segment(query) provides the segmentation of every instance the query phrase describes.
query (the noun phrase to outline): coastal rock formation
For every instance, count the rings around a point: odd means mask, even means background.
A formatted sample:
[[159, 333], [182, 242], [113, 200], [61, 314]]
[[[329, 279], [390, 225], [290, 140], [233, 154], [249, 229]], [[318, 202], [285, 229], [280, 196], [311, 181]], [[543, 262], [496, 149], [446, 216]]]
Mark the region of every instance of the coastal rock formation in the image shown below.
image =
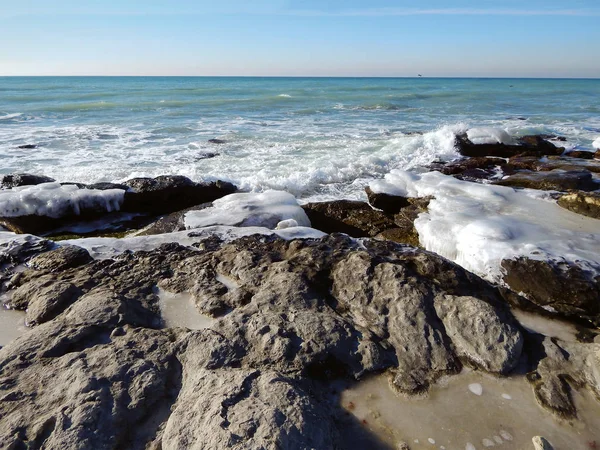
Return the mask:
[[414, 225], [414, 221], [420, 213], [426, 211], [430, 198], [412, 198], [376, 193], [367, 188], [366, 191], [372, 206], [384, 211], [375, 210], [365, 202], [343, 200], [328, 202], [310, 203], [302, 206], [311, 222], [312, 227], [327, 233], [339, 232], [354, 237], [373, 237], [380, 240], [385, 240], [419, 246], [419, 237]]
[[591, 270], [570, 263], [531, 259], [524, 257], [514, 259], [507, 259], [502, 261], [502, 267], [505, 271], [504, 280], [513, 291], [522, 293], [531, 301], [543, 307], [548, 308], [570, 318], [588, 320], [596, 326], [600, 325], [600, 276], [597, 275], [598, 267]]
[[526, 188], [542, 190], [554, 190], [561, 191], [576, 190], [591, 191], [597, 189], [600, 185], [594, 181], [590, 172], [585, 170], [573, 171], [565, 171], [557, 169], [547, 172], [539, 172], [521, 171], [516, 173], [494, 183], [496, 184], [520, 188]]
[[[81, 185], [74, 183], [49, 183], [42, 177], [26, 175], [5, 176], [5, 183], [28, 183], [29, 187], [0, 191], [0, 224], [17, 233], [28, 233], [47, 234], [56, 229], [84, 228], [88, 233], [109, 225], [113, 232], [139, 228], [148, 224], [154, 216], [173, 212], [212, 201], [237, 191], [235, 186], [227, 182], [196, 183], [183, 176], [162, 176], [155, 178], [135, 178], [122, 184], [108, 183], [98, 183], [90, 185]], [[90, 224], [97, 220], [95, 227]]]
[[460, 179], [470, 181], [494, 178], [503, 173], [502, 169], [506, 164], [506, 160], [502, 158], [492, 157], [474, 157], [451, 162], [443, 165], [433, 165], [432, 168], [441, 172], [447, 175], [453, 175]]
[[375, 210], [365, 202], [345, 200], [338, 200], [327, 202], [309, 203], [302, 206], [307, 215], [313, 227], [327, 233], [338, 232], [347, 234], [353, 237], [365, 237], [374, 236], [384, 231], [395, 227], [394, 223], [391, 217], [380, 211]]
[[[225, 243], [214, 237], [199, 242], [195, 249], [172, 244], [111, 259], [91, 261], [75, 250], [54, 250], [40, 257], [14, 281], [20, 308], [56, 305], [56, 296], [38, 294], [42, 284], [46, 292], [72, 292], [72, 297], [52, 311], [57, 315], [0, 350], [0, 382], [3, 387], [0, 404], [0, 440], [6, 448], [113, 448], [253, 448], [284, 449], [337, 448], [340, 407], [325, 401], [332, 380], [388, 369], [393, 375], [396, 390], [409, 394], [425, 391], [439, 376], [458, 372], [464, 364], [492, 373], [507, 374], [517, 365], [526, 338], [509, 311], [500, 292], [485, 281], [435, 254], [401, 245], [370, 240], [359, 242], [337, 234], [314, 240], [291, 240], [255, 235]], [[207, 329], [163, 328], [156, 286], [171, 292], [191, 292], [198, 310], [220, 317]]]
[[517, 144], [508, 144], [500, 142], [492, 143], [474, 143], [465, 135], [459, 135], [456, 139], [456, 145], [461, 155], [472, 157], [482, 157], [491, 156], [505, 158], [509, 158], [518, 155], [540, 156], [545, 155], [562, 155], [564, 148], [556, 146], [539, 135], [525, 136], [519, 139]]
[[28, 174], [24, 173], [18, 174], [14, 174], [4, 175], [0, 184], [1, 189], [10, 189], [14, 187], [43, 184], [42, 183], [54, 182], [55, 180], [49, 177], [37, 175]]
[[151, 214], [163, 214], [178, 211], [193, 206], [213, 201], [226, 195], [236, 192], [237, 188], [231, 183], [220, 181], [208, 183], [195, 183], [186, 177], [170, 175], [153, 178], [135, 178], [122, 183], [128, 187], [121, 211]]
[[579, 214], [598, 219], [600, 219], [600, 194], [591, 192], [574, 192], [561, 196], [558, 200], [558, 204], [564, 208]]

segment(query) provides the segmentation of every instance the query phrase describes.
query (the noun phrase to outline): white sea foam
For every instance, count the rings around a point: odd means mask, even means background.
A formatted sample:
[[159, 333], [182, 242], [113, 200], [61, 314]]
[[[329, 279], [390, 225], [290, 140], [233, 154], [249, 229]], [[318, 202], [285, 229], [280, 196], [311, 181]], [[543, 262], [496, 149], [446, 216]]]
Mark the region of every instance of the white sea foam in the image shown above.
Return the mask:
[[22, 113], [11, 113], [13, 114], [8, 114], [0, 116], [0, 120], [7, 120], [14, 119], [18, 117], [22, 116]]
[[599, 137], [593, 141], [592, 146], [596, 149], [600, 149], [600, 137]]
[[58, 183], [43, 183], [38, 185], [17, 187], [8, 190], [0, 191], [0, 215], [4, 217], [15, 217], [29, 215], [46, 216], [56, 218], [71, 214], [79, 215], [83, 210], [94, 210], [110, 212], [119, 210], [124, 198], [125, 190], [115, 189], [103, 190], [81, 189], [74, 185], [66, 185], [62, 186]]
[[467, 136], [472, 143], [477, 144], [492, 144], [496, 143], [509, 144], [515, 144], [516, 142], [514, 138], [510, 136], [506, 130], [497, 128], [487, 127], [483, 128], [472, 128], [467, 131]]
[[500, 264], [503, 259], [525, 256], [535, 259], [547, 259], [575, 261], [587, 269], [596, 270], [600, 267], [600, 229], [598, 220], [575, 214], [560, 207], [544, 192], [528, 190], [515, 190], [509, 187], [485, 185], [463, 181], [435, 172], [421, 174], [396, 170], [370, 185], [375, 192], [384, 192], [412, 197], [434, 196], [426, 213], [420, 215], [415, 222], [421, 244], [427, 249], [433, 251], [494, 282], [501, 282], [502, 274]]
[[296, 226], [310, 227], [310, 222], [306, 214], [293, 195], [282, 191], [271, 191], [260, 193], [239, 193], [226, 196], [214, 201], [212, 207], [186, 213], [184, 220], [186, 229], [206, 227], [216, 225], [243, 226], [258, 226], [272, 229], [277, 228], [290, 228], [292, 219]]

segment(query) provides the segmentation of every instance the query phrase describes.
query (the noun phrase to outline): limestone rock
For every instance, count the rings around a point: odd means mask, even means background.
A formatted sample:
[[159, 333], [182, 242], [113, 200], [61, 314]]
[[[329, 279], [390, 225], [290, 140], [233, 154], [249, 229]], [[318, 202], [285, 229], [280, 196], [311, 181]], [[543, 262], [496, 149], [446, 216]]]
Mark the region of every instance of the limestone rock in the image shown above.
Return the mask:
[[152, 178], [137, 178], [129, 180], [124, 183], [129, 189], [126, 193], [122, 211], [139, 212], [150, 214], [163, 214], [178, 211], [196, 205], [212, 201], [229, 194], [236, 192], [237, 188], [230, 183], [220, 181], [209, 183], [196, 183], [185, 177], [169, 175]]
[[541, 306], [549, 307], [567, 317], [587, 320], [597, 325], [600, 324], [600, 278], [592, 272], [572, 264], [535, 260], [524, 257], [502, 260], [502, 266], [506, 273], [503, 279], [515, 292], [521, 292], [531, 301]]
[[49, 182], [54, 182], [55, 180], [49, 177], [44, 176], [21, 173], [22, 174], [14, 174], [4, 175], [0, 183], [0, 187], [4, 189], [10, 189], [14, 187], [24, 186], [31, 185], [36, 185]]
[[385, 214], [396, 214], [403, 208], [409, 205], [408, 201], [405, 197], [382, 193], [373, 192], [368, 185], [365, 189], [368, 199], [369, 204], [375, 208], [382, 210]]
[[520, 188], [526, 188], [544, 190], [555, 190], [559, 191], [578, 190], [589, 191], [597, 189], [598, 185], [592, 178], [592, 174], [588, 171], [563, 171], [558, 169], [547, 172], [528, 172], [524, 171], [516, 173], [496, 182], [496, 184]]
[[338, 200], [329, 202], [309, 203], [302, 206], [310, 220], [312, 227], [327, 233], [339, 232], [347, 234], [353, 237], [363, 237], [374, 236], [386, 230], [396, 227], [392, 219], [385, 214], [372, 208], [365, 202], [345, 200]]
[[558, 204], [564, 208], [579, 214], [598, 219], [600, 219], [600, 194], [591, 192], [574, 192], [561, 196], [558, 200]]

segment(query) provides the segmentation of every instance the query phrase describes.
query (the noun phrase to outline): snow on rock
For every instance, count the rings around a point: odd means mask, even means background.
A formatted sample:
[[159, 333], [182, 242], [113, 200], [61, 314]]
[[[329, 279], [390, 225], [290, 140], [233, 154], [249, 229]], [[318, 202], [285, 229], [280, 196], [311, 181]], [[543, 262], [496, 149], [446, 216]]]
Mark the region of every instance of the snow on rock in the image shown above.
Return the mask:
[[310, 227], [310, 222], [305, 212], [299, 205], [295, 197], [287, 192], [270, 190], [262, 193], [238, 193], [229, 195], [214, 201], [212, 207], [197, 211], [188, 212], [185, 216], [185, 228], [192, 229], [218, 225], [223, 225], [247, 227], [255, 226], [273, 229], [280, 225], [289, 227], [291, 223], [287, 220], [294, 220], [298, 226]]
[[422, 197], [433, 196], [426, 213], [422, 213], [414, 222], [421, 244], [427, 249], [454, 261], [467, 269], [493, 282], [501, 282], [502, 276], [500, 264], [502, 260], [522, 256], [534, 259], [550, 259], [574, 262], [589, 270], [596, 270], [600, 265], [600, 229], [596, 220], [573, 213], [558, 206], [547, 193], [533, 190], [515, 190], [509, 187], [478, 184], [459, 180], [436, 172], [420, 174], [395, 169], [383, 179], [372, 182], [370, 186], [373, 191], [412, 197]]
[[504, 129], [485, 127], [479, 128], [472, 128], [467, 131], [467, 136], [470, 141], [475, 144], [493, 144], [500, 143], [508, 145], [513, 145], [517, 143]]
[[119, 210], [124, 198], [125, 191], [120, 189], [97, 190], [91, 189], [81, 189], [75, 185], [63, 185], [54, 182], [28, 186], [16, 187], [9, 190], [0, 191], [0, 217], [16, 217], [34, 215], [58, 218], [70, 215], [79, 215], [85, 211], [93, 211], [98, 212], [103, 211], [110, 212]]

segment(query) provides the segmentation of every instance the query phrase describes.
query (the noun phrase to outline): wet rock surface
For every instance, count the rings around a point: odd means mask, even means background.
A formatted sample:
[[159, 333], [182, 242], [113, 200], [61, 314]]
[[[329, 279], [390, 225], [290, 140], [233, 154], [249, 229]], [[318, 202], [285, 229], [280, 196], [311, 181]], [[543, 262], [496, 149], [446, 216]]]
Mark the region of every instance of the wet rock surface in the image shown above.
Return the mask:
[[501, 185], [521, 188], [525, 188], [541, 190], [550, 190], [563, 191], [574, 190], [591, 191], [597, 189], [600, 185], [594, 181], [590, 172], [585, 170], [571, 171], [565, 171], [557, 169], [547, 172], [520, 171], [494, 183]]
[[344, 233], [354, 237], [365, 237], [374, 236], [388, 229], [395, 228], [393, 220], [390, 216], [380, 211], [375, 210], [365, 202], [345, 200], [338, 200], [329, 202], [309, 203], [302, 206], [307, 215], [313, 227], [327, 233], [338, 232]]
[[[183, 176], [161, 176], [154, 178], [136, 178], [120, 184], [103, 182], [89, 185], [77, 184], [80, 190], [79, 194], [85, 195], [86, 189], [98, 191], [117, 190], [124, 191], [120, 212], [112, 212], [115, 208], [107, 211], [104, 202], [77, 202], [67, 205], [59, 218], [46, 215], [31, 214], [13, 217], [0, 217], [0, 224], [17, 233], [32, 233], [42, 235], [55, 235], [56, 230], [81, 235], [95, 235], [103, 232], [110, 233], [130, 231], [144, 227], [155, 220], [156, 215], [167, 214], [212, 201], [238, 191], [233, 184], [222, 181], [206, 183], [196, 183]], [[24, 185], [32, 185], [54, 181], [48, 178], [25, 174], [4, 176], [2, 187], [9, 188]]]
[[518, 155], [540, 156], [547, 155], [561, 155], [565, 149], [561, 147], [557, 147], [542, 136], [537, 135], [525, 136], [518, 139], [518, 144], [489, 143], [475, 144], [468, 139], [466, 135], [459, 135], [456, 139], [456, 145], [461, 155], [472, 157], [484, 157], [489, 156], [505, 158], [509, 158]]
[[592, 322], [596, 326], [600, 325], [600, 277], [596, 275], [598, 268], [591, 270], [569, 263], [530, 259], [525, 257], [503, 260], [501, 265], [505, 271], [504, 280], [514, 292], [521, 292], [530, 300], [537, 305], [548, 308], [570, 318], [581, 319]]
[[591, 192], [575, 192], [561, 196], [558, 200], [558, 204], [564, 208], [579, 214], [598, 219], [600, 219], [600, 194]]
[[14, 174], [4, 175], [0, 184], [1, 189], [10, 189], [14, 187], [33, 185], [36, 185], [49, 182], [54, 182], [55, 180], [49, 177], [37, 175], [23, 173], [21, 174]]
[[236, 187], [230, 183], [220, 181], [209, 183], [196, 183], [185, 177], [168, 175], [152, 178], [136, 178], [122, 183], [128, 187], [121, 211], [140, 212], [151, 214], [161, 214], [175, 212], [196, 205], [212, 201], [237, 191]]
[[[0, 350], [0, 440], [7, 449], [27, 445], [31, 448], [290, 448], [338, 448], [341, 408], [324, 400], [333, 380], [389, 370], [397, 391], [409, 394], [424, 392], [440, 375], [456, 373], [465, 365], [494, 374], [508, 374], [519, 364], [523, 348], [530, 352], [530, 363], [542, 378], [553, 372], [543, 371], [537, 345], [512, 317], [501, 292], [483, 280], [435, 254], [407, 246], [371, 240], [358, 241], [336, 234], [317, 240], [286, 240], [256, 235], [224, 243], [213, 237], [199, 243], [195, 250], [170, 243], [150, 252], [126, 253], [115, 259], [90, 261], [74, 250], [57, 250], [44, 254], [15, 280], [14, 291], [20, 306], [40, 311], [55, 306], [52, 317]], [[170, 292], [191, 292], [199, 312], [220, 316], [208, 329], [196, 330], [162, 328], [156, 285]], [[570, 373], [579, 366], [562, 365], [560, 373]], [[68, 301], [56, 302], [67, 290], [72, 294]], [[587, 358], [587, 346], [582, 344], [578, 351]]]

